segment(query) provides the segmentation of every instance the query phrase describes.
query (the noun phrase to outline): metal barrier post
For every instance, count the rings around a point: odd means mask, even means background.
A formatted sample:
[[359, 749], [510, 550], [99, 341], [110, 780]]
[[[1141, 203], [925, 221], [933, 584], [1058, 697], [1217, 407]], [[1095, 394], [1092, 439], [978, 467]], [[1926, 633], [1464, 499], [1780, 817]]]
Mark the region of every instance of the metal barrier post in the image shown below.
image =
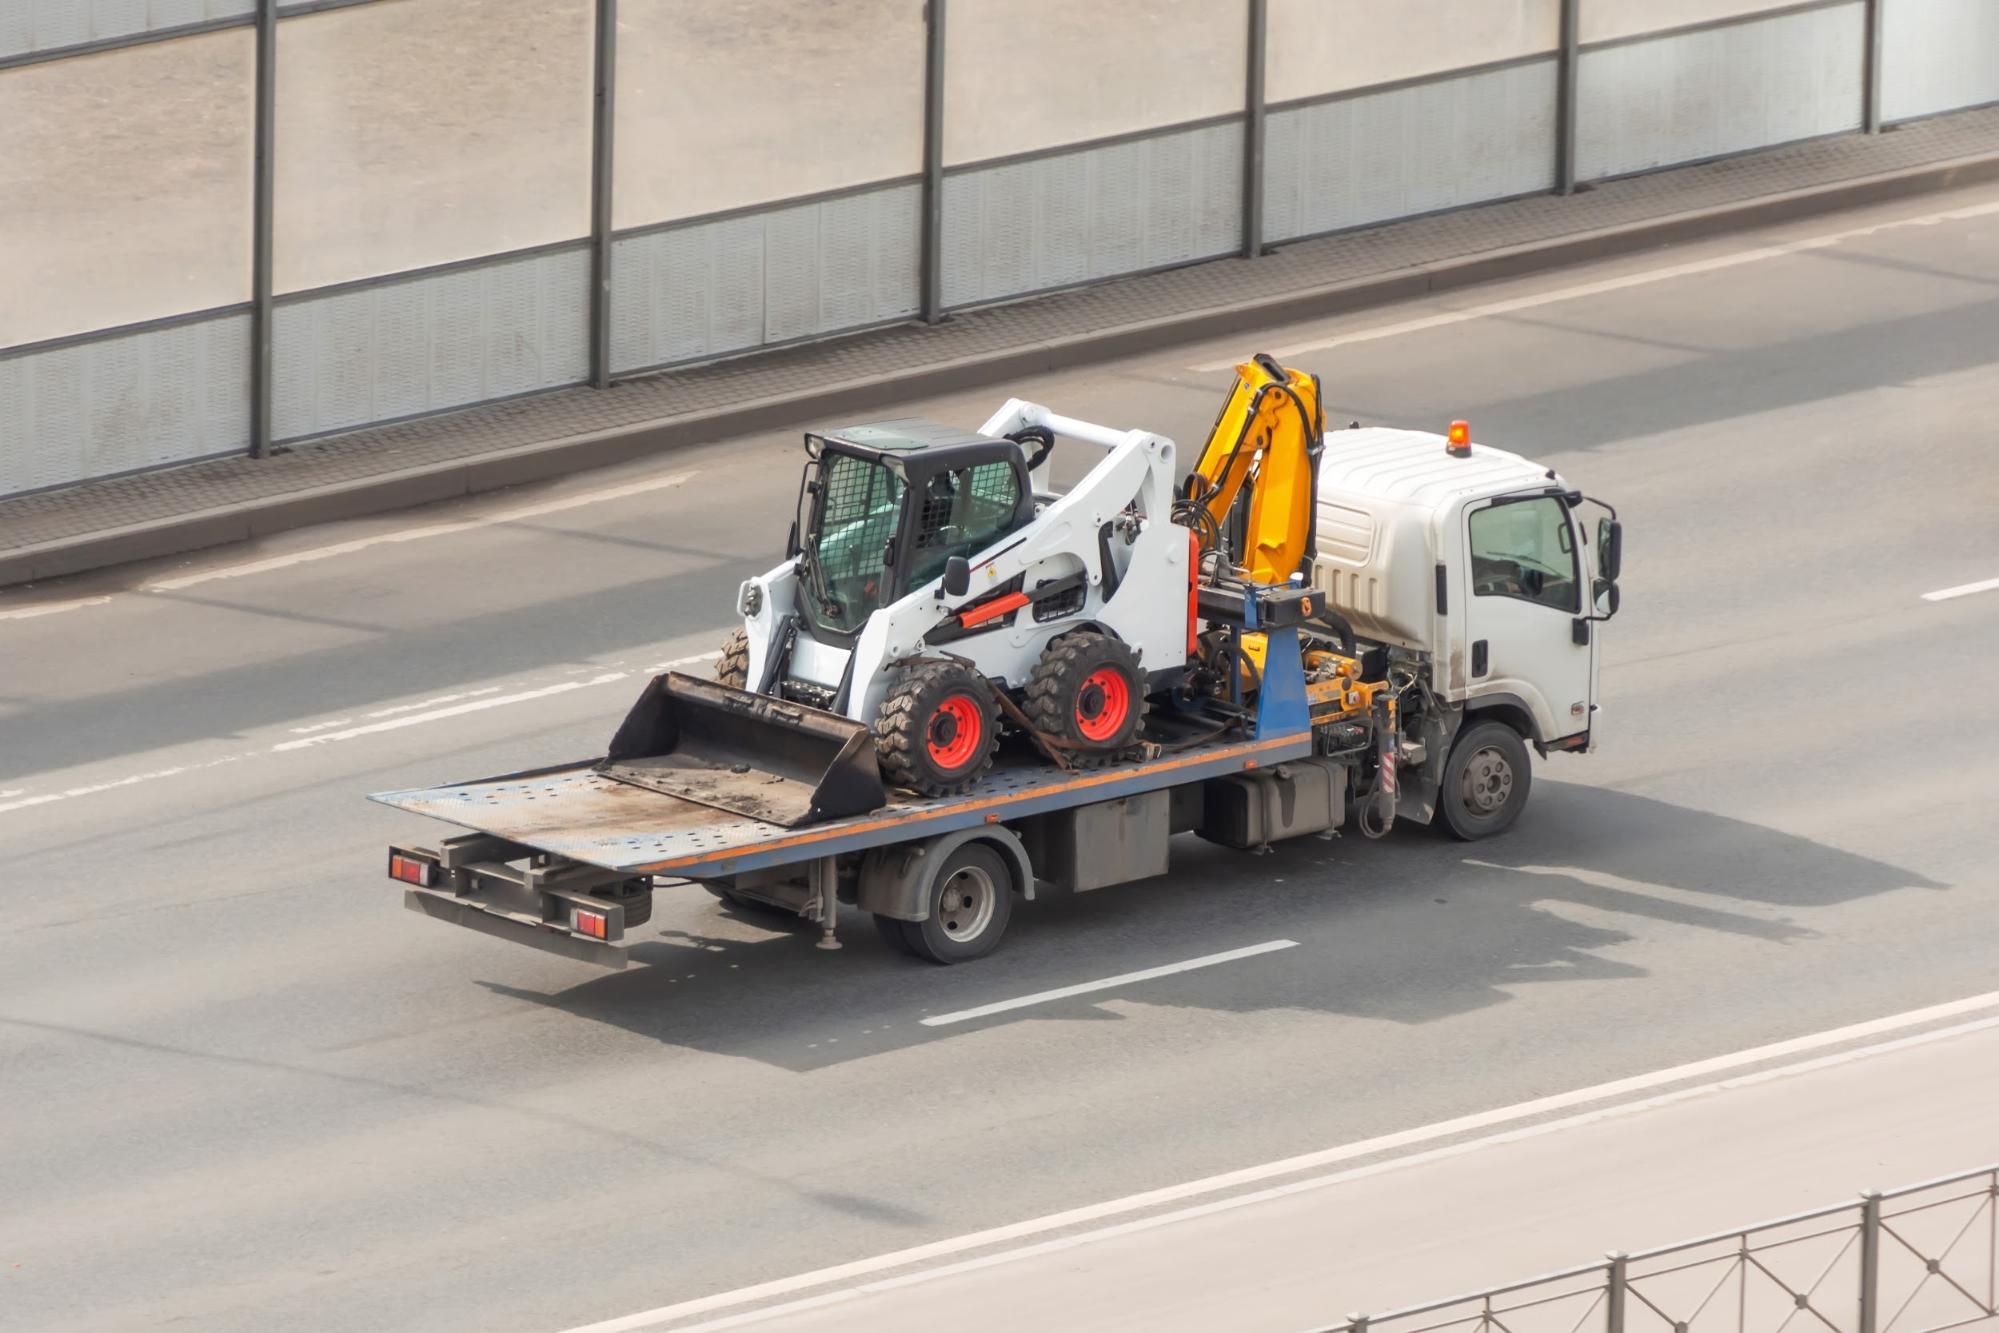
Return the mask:
[[1248, 22], [1245, 100], [1245, 136], [1243, 153], [1241, 214], [1242, 224], [1242, 258], [1252, 259], [1261, 254], [1263, 239], [1263, 206], [1266, 105], [1265, 81], [1268, 19], [1268, 0], [1248, 0], [1247, 18]]
[[617, 0], [596, 0], [594, 23], [591, 206], [590, 372], [593, 387], [609, 388], [611, 372], [610, 317], [612, 271], [613, 191]]
[[253, 154], [250, 375], [249, 394], [250, 418], [249, 457], [265, 457], [271, 445], [273, 286], [275, 104], [277, 0], [257, 0], [254, 53]]
[[925, 323], [939, 323], [944, 315], [941, 285], [943, 230], [943, 132], [945, 77], [946, 0], [928, 0], [925, 10], [926, 25], [920, 279], [920, 312]]
[[1608, 1253], [1606, 1300], [1606, 1333], [1624, 1333], [1626, 1318], [1626, 1297], [1628, 1281], [1628, 1255], [1621, 1250]]
[[1881, 1194], [1870, 1190], [1861, 1194], [1858, 1315], [1857, 1333], [1877, 1333], [1879, 1298], [1880, 1233], [1881, 1227]]
[[1576, 132], [1578, 93], [1580, 0], [1561, 0], [1557, 76], [1556, 161], [1556, 192], [1565, 195], [1573, 193], [1576, 186]]
[[1863, 99], [1863, 132], [1870, 135], [1878, 134], [1881, 130], [1882, 27], [1884, 0], [1866, 0], [1864, 10]]

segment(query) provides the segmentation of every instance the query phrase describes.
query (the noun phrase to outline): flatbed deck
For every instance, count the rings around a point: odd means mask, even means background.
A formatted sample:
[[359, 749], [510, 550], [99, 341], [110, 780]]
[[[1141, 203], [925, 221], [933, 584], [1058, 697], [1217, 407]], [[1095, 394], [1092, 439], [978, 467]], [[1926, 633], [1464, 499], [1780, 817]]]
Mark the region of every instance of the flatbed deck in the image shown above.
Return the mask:
[[877, 811], [796, 829], [723, 811], [600, 775], [591, 760], [461, 783], [372, 794], [375, 802], [525, 845], [543, 853], [616, 872], [697, 878], [739, 874], [1146, 792], [1307, 756], [1312, 753], [1310, 730], [1256, 739], [1205, 742], [1151, 759], [1071, 773], [1034, 758], [1007, 759], [965, 796], [924, 799], [897, 792]]

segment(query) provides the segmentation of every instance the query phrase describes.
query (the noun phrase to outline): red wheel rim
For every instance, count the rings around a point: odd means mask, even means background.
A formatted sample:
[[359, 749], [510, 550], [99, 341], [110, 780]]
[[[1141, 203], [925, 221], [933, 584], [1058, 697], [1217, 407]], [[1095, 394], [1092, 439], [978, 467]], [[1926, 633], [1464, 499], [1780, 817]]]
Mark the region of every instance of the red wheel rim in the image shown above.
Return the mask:
[[932, 714], [927, 731], [927, 749], [933, 762], [946, 772], [966, 766], [980, 753], [983, 736], [983, 713], [975, 701], [962, 693], [945, 698]]
[[1114, 738], [1124, 726], [1131, 709], [1131, 689], [1123, 673], [1114, 667], [1104, 666], [1087, 677], [1078, 695], [1075, 718], [1079, 733], [1087, 740], [1099, 742]]

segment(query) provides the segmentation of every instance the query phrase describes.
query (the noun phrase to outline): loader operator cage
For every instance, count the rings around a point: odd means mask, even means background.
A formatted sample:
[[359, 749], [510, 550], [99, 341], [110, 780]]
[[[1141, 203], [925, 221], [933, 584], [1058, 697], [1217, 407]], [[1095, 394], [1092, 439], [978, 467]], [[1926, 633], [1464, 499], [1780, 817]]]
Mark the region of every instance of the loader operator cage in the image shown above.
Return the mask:
[[994, 440], [919, 421], [855, 427], [836, 435], [807, 435], [809, 462], [800, 497], [798, 560], [803, 595], [799, 605], [815, 634], [851, 640], [874, 611], [939, 578], [950, 556], [974, 556], [1033, 519], [1033, 503], [1021, 447], [1011, 440]]

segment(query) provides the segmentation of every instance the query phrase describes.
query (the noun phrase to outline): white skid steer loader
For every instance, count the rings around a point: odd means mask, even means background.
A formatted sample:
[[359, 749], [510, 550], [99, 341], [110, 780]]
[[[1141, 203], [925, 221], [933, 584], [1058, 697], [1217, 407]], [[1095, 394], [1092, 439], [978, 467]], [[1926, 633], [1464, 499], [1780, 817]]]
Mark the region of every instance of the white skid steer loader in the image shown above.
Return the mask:
[[[1071, 767], [1108, 763], [1133, 752], [1150, 700], [1181, 687], [1196, 661], [1201, 556], [1217, 531], [1201, 506], [1227, 511], [1220, 481], [1240, 472], [1271, 434], [1255, 397], [1240, 384], [1216, 429], [1231, 441], [1208, 476], [1198, 467], [1185, 497], [1176, 496], [1174, 442], [1153, 432], [1108, 428], [1011, 399], [975, 433], [909, 418], [805, 435], [807, 458], [784, 562], [740, 586], [741, 627], [723, 647], [716, 684], [674, 674], [653, 682], [612, 743], [606, 770], [624, 780], [789, 826], [864, 811], [885, 803], [884, 783], [933, 797], [964, 792], [992, 766], [1006, 722]], [[1058, 438], [1102, 450], [1104, 456], [1067, 492], [1051, 490], [1049, 460]], [[1270, 384], [1301, 407], [1306, 386], [1316, 409], [1316, 383], [1269, 364]]]

